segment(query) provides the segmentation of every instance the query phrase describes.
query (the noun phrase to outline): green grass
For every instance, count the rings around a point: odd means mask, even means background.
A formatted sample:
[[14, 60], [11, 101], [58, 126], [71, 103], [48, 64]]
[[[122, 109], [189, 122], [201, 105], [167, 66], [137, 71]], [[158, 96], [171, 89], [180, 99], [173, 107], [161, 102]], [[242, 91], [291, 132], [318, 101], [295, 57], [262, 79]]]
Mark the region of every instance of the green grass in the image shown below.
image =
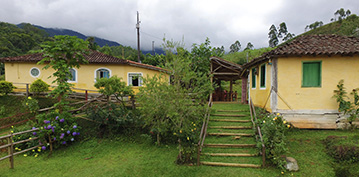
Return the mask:
[[[176, 165], [175, 162], [178, 152], [176, 145], [165, 145], [158, 147], [138, 135], [133, 135], [131, 138], [124, 135], [118, 135], [114, 140], [106, 139], [99, 139], [93, 138], [89, 140], [75, 143], [74, 145], [64, 148], [55, 151], [51, 157], [48, 157], [46, 153], [37, 158], [33, 157], [26, 157], [19, 155], [15, 157], [15, 169], [9, 169], [9, 164], [8, 160], [0, 161], [0, 177], [25, 176], [205, 176], [303, 176], [321, 176], [326, 177], [335, 176], [335, 172], [332, 166], [334, 160], [326, 154], [324, 145], [322, 142], [328, 135], [347, 136], [352, 136], [359, 133], [359, 131], [321, 130], [295, 130], [288, 133], [288, 151], [287, 156], [294, 157], [298, 162], [300, 171], [291, 173], [287, 172], [283, 175], [279, 169], [269, 166], [258, 169], [226, 167], [196, 166]], [[247, 108], [247, 105], [231, 104], [215, 104], [213, 109]], [[255, 149], [236, 148], [238, 149], [225, 149], [229, 152], [239, 152], [256, 153]], [[242, 163], [260, 163], [257, 158], [248, 158]], [[216, 157], [203, 157], [203, 160], [216, 160]], [[211, 148], [206, 152], [216, 152], [217, 148]], [[227, 162], [233, 162], [233, 158], [226, 158]], [[249, 140], [253, 139], [250, 137], [242, 137]], [[1, 157], [7, 154], [0, 153]], [[210, 137], [215, 139], [218, 137]]]

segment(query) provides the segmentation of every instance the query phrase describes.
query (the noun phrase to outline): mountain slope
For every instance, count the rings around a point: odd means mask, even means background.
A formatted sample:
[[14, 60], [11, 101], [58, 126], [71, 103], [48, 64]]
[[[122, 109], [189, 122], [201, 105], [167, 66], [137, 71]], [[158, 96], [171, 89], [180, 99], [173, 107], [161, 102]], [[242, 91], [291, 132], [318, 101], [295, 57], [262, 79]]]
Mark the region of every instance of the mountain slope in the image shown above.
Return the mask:
[[315, 29], [309, 31], [302, 34], [303, 35], [325, 34], [334, 34], [348, 36], [355, 36], [359, 37], [359, 17], [356, 15], [354, 14], [350, 16], [343, 20], [337, 21], [327, 24]]

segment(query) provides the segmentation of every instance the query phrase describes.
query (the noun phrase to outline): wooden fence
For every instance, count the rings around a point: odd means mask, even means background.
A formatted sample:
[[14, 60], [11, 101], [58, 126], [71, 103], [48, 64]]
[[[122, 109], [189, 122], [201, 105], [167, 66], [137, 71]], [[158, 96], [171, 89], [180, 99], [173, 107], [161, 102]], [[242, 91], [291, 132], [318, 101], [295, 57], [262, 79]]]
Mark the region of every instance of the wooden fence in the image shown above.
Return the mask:
[[200, 134], [199, 140], [197, 146], [197, 166], [201, 165], [200, 164], [200, 153], [201, 155], [203, 145], [206, 137], [207, 131], [210, 115], [210, 108], [211, 108], [213, 103], [212, 100], [212, 94], [210, 94], [210, 96], [207, 109], [205, 115], [203, 119], [203, 123]]
[[14, 152], [14, 147], [15, 145], [31, 141], [36, 140], [39, 138], [37, 137], [20, 141], [14, 142], [13, 139], [14, 136], [32, 132], [40, 130], [37, 128], [35, 129], [33, 129], [21, 132], [13, 133], [3, 136], [0, 137], [0, 140], [5, 139], [7, 140], [7, 144], [0, 146], [0, 149], [8, 148], [8, 155], [0, 158], [0, 161], [9, 158], [10, 166], [11, 169], [15, 168], [14, 167], [14, 156], [25, 152], [30, 151], [39, 147], [40, 145], [35, 146], [18, 152]]
[[[73, 92], [74, 93], [69, 94], [69, 97], [72, 98], [79, 99], [83, 99], [87, 100], [91, 98], [93, 98], [101, 94], [97, 91], [99, 90], [84, 89], [80, 88], [71, 88]], [[14, 94], [21, 94], [26, 96], [27, 97], [31, 95], [34, 95], [34, 93], [30, 92], [30, 83], [13, 83], [13, 84], [16, 88]], [[40, 93], [40, 95], [48, 95], [48, 93]], [[52, 88], [53, 88], [57, 86], [49, 86]]]
[[[255, 110], [255, 108], [251, 99], [249, 101], [250, 113], [251, 117], [251, 121], [253, 125], [253, 129], [256, 129], [256, 134], [258, 134], [261, 142], [262, 148], [262, 153], [261, 151], [262, 159], [262, 166], [264, 167], [266, 163], [266, 158], [265, 153], [266, 155], [265, 151], [266, 147], [265, 147], [262, 135], [261, 130], [259, 126], [256, 122], [257, 122], [257, 118]], [[257, 141], [258, 141], [258, 137], [256, 136]]]

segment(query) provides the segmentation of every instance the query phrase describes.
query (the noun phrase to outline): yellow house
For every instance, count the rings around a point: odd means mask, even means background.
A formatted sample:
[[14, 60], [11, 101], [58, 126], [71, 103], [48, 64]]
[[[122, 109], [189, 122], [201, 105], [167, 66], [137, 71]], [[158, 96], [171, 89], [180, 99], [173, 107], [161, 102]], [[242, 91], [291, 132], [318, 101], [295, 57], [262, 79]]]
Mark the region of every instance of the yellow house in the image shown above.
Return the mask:
[[[70, 68], [72, 75], [68, 82], [73, 83], [75, 88], [91, 90], [97, 90], [94, 86], [96, 78], [110, 77], [113, 76], [121, 77], [128, 85], [132, 85], [136, 94], [142, 85], [142, 77], [151, 77], [157, 74], [158, 75], [162, 73], [168, 77], [168, 71], [162, 68], [161, 68], [128, 60], [121, 59], [95, 51], [92, 51], [90, 54], [85, 56], [89, 63], [80, 66], [80, 68]], [[43, 69], [45, 65], [39, 65], [36, 63], [43, 58], [41, 54], [32, 54], [21, 56], [4, 58], [0, 58], [0, 62], [5, 63], [5, 80], [14, 83], [31, 83], [37, 79], [41, 79], [50, 85], [54, 79], [53, 77], [49, 78], [53, 73], [55, 71], [51, 68], [47, 69]]]
[[256, 106], [262, 107], [271, 112], [280, 113], [295, 126], [301, 128], [322, 128], [327, 129], [338, 128], [341, 114], [338, 111], [338, 104], [333, 97], [336, 86], [340, 80], [344, 79], [344, 84], [349, 94], [354, 89], [359, 87], [359, 38], [334, 35], [316, 35], [312, 36], [302, 36], [271, 51], [251, 61], [243, 66], [246, 70], [241, 75], [248, 75], [249, 87], [249, 96]]

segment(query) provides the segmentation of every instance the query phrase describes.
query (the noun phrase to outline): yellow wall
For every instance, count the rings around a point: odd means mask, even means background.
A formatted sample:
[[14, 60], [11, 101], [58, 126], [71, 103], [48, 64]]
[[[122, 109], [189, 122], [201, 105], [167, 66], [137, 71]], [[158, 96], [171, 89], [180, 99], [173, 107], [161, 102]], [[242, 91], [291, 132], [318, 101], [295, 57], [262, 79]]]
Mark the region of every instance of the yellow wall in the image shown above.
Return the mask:
[[[262, 64], [258, 66], [255, 67], [257, 67], [258, 75], [256, 75], [256, 88], [252, 88], [252, 67], [250, 70], [249, 78], [248, 78], [250, 82], [249, 88], [250, 92], [250, 96], [255, 106], [262, 107], [265, 105], [265, 107], [267, 110], [271, 110], [270, 107], [270, 99], [268, 99], [269, 93], [270, 95], [271, 81], [271, 65], [268, 64], [268, 63], [264, 63], [266, 64], [266, 87], [264, 88], [260, 88], [260, 80], [261, 74], [260, 67]], [[267, 98], [268, 100], [266, 104], [266, 102]]]
[[[148, 76], [152, 77], [156, 74], [158, 75], [162, 72], [128, 65], [117, 65], [113, 64], [109, 65], [103, 64], [89, 64], [87, 65], [81, 65], [80, 69], [73, 68], [77, 70], [77, 82], [73, 83], [75, 88], [79, 88], [93, 90], [98, 90], [94, 87], [95, 75], [95, 71], [100, 68], [105, 68], [110, 70], [110, 76], [116, 75], [122, 78], [122, 80], [128, 83], [128, 73], [142, 73], [143, 78]], [[50, 68], [46, 70], [41, 68], [45, 65], [37, 65], [34, 63], [5, 63], [5, 80], [15, 83], [31, 83], [39, 78], [51, 85], [56, 85], [52, 84], [53, 78], [47, 78], [51, 76], [54, 70]], [[40, 74], [36, 79], [30, 75], [30, 71], [32, 67], [36, 67], [40, 69]], [[136, 94], [139, 87], [133, 87]], [[16, 87], [22, 87], [18, 84], [14, 84]]]
[[[277, 109], [289, 110], [289, 108], [282, 99], [283, 98], [293, 110], [337, 110], [338, 105], [333, 97], [333, 90], [337, 89], [336, 86], [341, 79], [344, 79], [344, 85], [346, 88], [349, 95], [352, 89], [359, 87], [359, 56], [349, 57], [333, 56], [331, 57], [304, 57], [278, 58], [278, 93], [282, 97], [278, 99], [278, 104]], [[301, 86], [302, 82], [302, 61], [322, 61], [322, 79], [321, 87], [306, 88]]]

